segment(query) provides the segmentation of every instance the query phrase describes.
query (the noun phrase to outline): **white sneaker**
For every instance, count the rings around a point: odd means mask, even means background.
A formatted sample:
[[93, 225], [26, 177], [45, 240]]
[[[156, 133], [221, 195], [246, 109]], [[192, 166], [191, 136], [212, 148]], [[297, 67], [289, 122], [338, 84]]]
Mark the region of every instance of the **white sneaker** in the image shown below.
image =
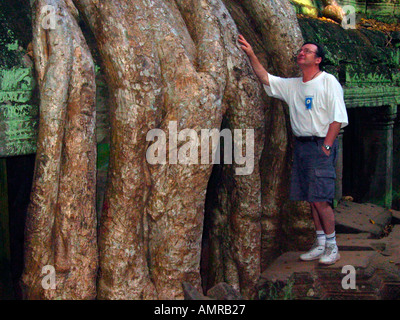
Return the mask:
[[319, 245], [318, 244], [316, 240], [310, 250], [306, 253], [300, 255], [300, 259], [304, 261], [310, 261], [318, 259], [322, 256], [325, 250], [325, 246]]
[[327, 242], [326, 247], [324, 254], [320, 257], [319, 262], [320, 264], [329, 265], [336, 263], [340, 258], [340, 256], [337, 245], [335, 244], [328, 244]]

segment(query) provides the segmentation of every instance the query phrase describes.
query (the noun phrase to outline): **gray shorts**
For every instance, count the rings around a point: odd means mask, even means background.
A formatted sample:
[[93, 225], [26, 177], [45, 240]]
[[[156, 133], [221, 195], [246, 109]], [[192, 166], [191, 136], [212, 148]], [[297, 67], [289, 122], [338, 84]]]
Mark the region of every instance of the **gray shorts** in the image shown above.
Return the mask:
[[332, 202], [335, 196], [335, 186], [336, 172], [335, 168], [338, 150], [338, 140], [335, 141], [329, 156], [324, 153], [322, 149], [324, 139], [317, 139], [314, 141], [300, 141], [296, 138], [294, 149], [294, 155], [291, 179], [290, 194], [290, 199], [296, 201], [323, 202], [325, 201]]

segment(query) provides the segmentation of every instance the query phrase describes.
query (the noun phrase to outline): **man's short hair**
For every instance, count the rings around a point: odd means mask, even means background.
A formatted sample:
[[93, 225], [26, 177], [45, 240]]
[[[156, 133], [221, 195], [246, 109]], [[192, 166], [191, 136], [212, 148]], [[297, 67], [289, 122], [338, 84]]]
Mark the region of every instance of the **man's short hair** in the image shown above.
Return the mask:
[[316, 46], [317, 48], [316, 56], [321, 58], [321, 63], [319, 65], [320, 70], [322, 70], [324, 66], [325, 62], [325, 55], [324, 48], [319, 44], [314, 42], [308, 41], [303, 44], [303, 46], [307, 44], [311, 44]]

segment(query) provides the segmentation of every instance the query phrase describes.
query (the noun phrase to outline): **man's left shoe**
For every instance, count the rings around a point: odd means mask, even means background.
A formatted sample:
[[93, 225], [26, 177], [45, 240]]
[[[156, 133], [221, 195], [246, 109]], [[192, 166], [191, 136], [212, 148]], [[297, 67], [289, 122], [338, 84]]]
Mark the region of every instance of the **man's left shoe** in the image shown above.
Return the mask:
[[328, 244], [327, 242], [324, 254], [320, 257], [319, 262], [321, 264], [327, 265], [331, 265], [337, 262], [340, 258], [340, 256], [337, 245], [335, 244]]

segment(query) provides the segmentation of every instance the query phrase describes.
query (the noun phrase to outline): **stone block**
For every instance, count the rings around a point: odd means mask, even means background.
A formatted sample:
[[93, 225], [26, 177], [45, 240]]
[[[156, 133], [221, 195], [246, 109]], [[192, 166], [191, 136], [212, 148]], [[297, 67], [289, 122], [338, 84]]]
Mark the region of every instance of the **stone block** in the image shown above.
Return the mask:
[[390, 210], [381, 207], [373, 204], [361, 204], [347, 201], [339, 202], [339, 206], [335, 209], [336, 227], [336, 233], [369, 233], [371, 238], [381, 238], [384, 234], [384, 230], [391, 222], [392, 218], [392, 214]]
[[183, 282], [182, 285], [184, 295], [184, 299], [187, 300], [210, 300], [209, 298], [205, 296], [197, 290], [194, 286], [187, 282]]
[[[301, 252], [286, 252], [273, 262], [270, 267], [261, 274], [259, 285], [259, 292], [263, 292], [263, 299], [284, 299], [290, 297], [290, 299], [307, 299], [364, 300], [398, 299], [400, 290], [400, 275], [392, 270], [384, 267], [384, 261], [389, 264], [389, 259], [376, 251], [371, 250], [353, 251], [340, 250], [341, 258], [336, 264], [329, 266], [321, 265], [316, 261], [303, 262], [298, 259]], [[354, 267], [356, 274], [356, 287], [352, 289], [343, 287], [342, 280], [348, 274], [342, 272], [344, 266], [350, 266]], [[369, 239], [358, 239], [364, 241]], [[392, 262], [391, 266], [396, 266]]]
[[220, 300], [242, 300], [243, 298], [232, 286], [226, 283], [222, 282], [217, 284], [207, 291], [207, 296], [210, 298]]
[[391, 210], [392, 216], [392, 224], [400, 224], [400, 211], [395, 210]]
[[358, 234], [336, 234], [337, 245], [341, 251], [374, 251], [381, 252], [386, 249], [386, 242], [382, 239], [370, 239], [370, 233], [360, 233]]

